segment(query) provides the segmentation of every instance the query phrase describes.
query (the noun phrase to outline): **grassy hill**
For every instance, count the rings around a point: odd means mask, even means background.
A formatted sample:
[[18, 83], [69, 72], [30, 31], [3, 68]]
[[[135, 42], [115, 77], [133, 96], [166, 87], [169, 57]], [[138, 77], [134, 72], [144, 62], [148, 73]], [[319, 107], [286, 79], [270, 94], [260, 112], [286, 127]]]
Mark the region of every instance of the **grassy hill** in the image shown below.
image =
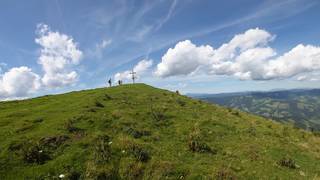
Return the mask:
[[0, 179], [59, 179], [59, 177], [67, 179], [219, 179], [315, 179], [320, 178], [320, 138], [309, 132], [287, 126], [249, 114], [221, 107], [142, 84], [137, 84], [75, 92], [60, 95], [48, 96], [27, 100], [0, 103]]
[[235, 93], [231, 94], [224, 94], [212, 96], [208, 95], [205, 95], [199, 98], [201, 99], [218, 104], [225, 106], [260, 115], [267, 118], [271, 118], [280, 122], [291, 123], [298, 127], [314, 131], [320, 131], [320, 89], [314, 89], [312, 90], [289, 90], [270, 92]]

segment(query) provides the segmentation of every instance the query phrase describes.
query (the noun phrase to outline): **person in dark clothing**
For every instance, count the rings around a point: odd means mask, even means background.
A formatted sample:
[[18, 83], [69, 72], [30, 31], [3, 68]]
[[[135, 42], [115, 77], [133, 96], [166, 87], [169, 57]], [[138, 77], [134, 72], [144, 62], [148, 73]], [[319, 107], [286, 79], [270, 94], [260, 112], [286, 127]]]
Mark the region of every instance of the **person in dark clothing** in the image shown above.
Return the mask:
[[111, 77], [108, 81], [109, 87], [113, 86], [112, 85], [112, 82]]

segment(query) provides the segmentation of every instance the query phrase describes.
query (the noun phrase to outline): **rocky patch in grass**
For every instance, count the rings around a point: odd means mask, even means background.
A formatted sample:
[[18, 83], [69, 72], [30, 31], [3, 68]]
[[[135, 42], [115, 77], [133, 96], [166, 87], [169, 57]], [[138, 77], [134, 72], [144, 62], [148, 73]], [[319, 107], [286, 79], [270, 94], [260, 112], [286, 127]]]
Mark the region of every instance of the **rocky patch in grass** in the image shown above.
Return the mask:
[[130, 135], [135, 138], [141, 138], [143, 136], [150, 136], [151, 134], [151, 132], [150, 131], [142, 130], [138, 130], [130, 127], [126, 127], [125, 129], [124, 127], [124, 131]]
[[64, 125], [64, 127], [67, 131], [68, 132], [73, 134], [77, 134], [76, 135], [81, 137], [85, 134], [85, 130], [81, 128], [75, 126], [75, 122], [78, 120], [74, 119], [69, 119], [71, 120], [67, 120]]
[[44, 137], [38, 141], [31, 140], [27, 140], [22, 142], [14, 142], [9, 146], [8, 150], [15, 153], [16, 154], [21, 157], [24, 162], [27, 163], [43, 164], [47, 161], [48, 161], [52, 159], [56, 149], [57, 149], [66, 142], [69, 138], [68, 136], [62, 135], [57, 136]]
[[277, 164], [283, 167], [286, 167], [291, 169], [295, 169], [299, 167], [293, 159], [289, 157], [284, 157], [278, 161]]

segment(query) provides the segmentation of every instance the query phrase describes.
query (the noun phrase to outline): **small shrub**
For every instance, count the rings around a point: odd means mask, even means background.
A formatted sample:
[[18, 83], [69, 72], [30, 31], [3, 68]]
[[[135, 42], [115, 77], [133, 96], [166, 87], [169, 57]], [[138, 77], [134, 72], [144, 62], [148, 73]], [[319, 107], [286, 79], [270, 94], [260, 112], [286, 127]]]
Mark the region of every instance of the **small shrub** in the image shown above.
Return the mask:
[[211, 148], [205, 143], [195, 140], [189, 140], [189, 149], [193, 152], [205, 153], [206, 152], [212, 152]]
[[39, 143], [41, 144], [41, 146], [46, 148], [47, 149], [56, 149], [66, 141], [70, 138], [69, 137], [65, 135], [60, 135], [58, 136], [54, 136], [42, 138]]
[[110, 140], [109, 136], [105, 135], [101, 136], [99, 136], [96, 140], [94, 146], [94, 159], [96, 163], [102, 163], [107, 162], [111, 159], [112, 151], [111, 153], [111, 148], [109, 144]]
[[201, 140], [201, 136], [200, 131], [198, 128], [196, 128], [190, 133], [189, 137], [188, 144], [189, 149], [193, 152], [206, 153], [216, 153], [216, 151], [212, 149], [205, 143]]
[[232, 111], [232, 114], [236, 116], [240, 116], [240, 115], [239, 111]]
[[269, 129], [273, 129], [273, 128], [272, 124], [268, 124], [267, 126]]
[[248, 133], [253, 136], [256, 136], [256, 128], [252, 126], [250, 126], [247, 130]]
[[97, 109], [93, 107], [89, 107], [91, 108], [88, 108], [88, 112], [97, 112]]
[[285, 157], [281, 159], [278, 161], [278, 163], [279, 165], [285, 167], [292, 169], [296, 169], [298, 167], [293, 159], [289, 157]]
[[120, 119], [121, 117], [121, 113], [118, 111], [113, 111], [111, 114], [112, 118], [115, 119]]
[[24, 144], [19, 141], [14, 141], [12, 142], [11, 142], [8, 148], [8, 150], [13, 151], [17, 151], [22, 149], [23, 145]]
[[184, 169], [178, 168], [176, 164], [169, 161], [165, 161], [160, 160], [152, 162], [151, 166], [150, 171], [146, 173], [146, 179], [184, 179], [188, 174], [188, 170]]
[[180, 99], [177, 99], [177, 103], [181, 106], [184, 107], [186, 104], [186, 102]]
[[35, 118], [37, 119], [33, 120], [33, 123], [39, 123], [43, 122], [44, 119], [42, 118]]
[[288, 137], [290, 135], [290, 131], [289, 127], [285, 126], [284, 126], [282, 130], [282, 136], [284, 137]]
[[148, 151], [139, 144], [135, 143], [129, 139], [125, 138], [126, 139], [123, 139], [121, 143], [123, 147], [128, 154], [133, 155], [134, 158], [138, 161], [144, 162], [148, 162], [150, 159], [151, 158]]
[[104, 100], [111, 100], [112, 98], [110, 95], [106, 94], [104, 96]]
[[139, 161], [143, 162], [147, 162], [150, 158], [149, 153], [145, 150], [141, 148], [137, 148], [135, 149], [134, 149], [133, 153], [135, 158]]
[[87, 179], [104, 180], [108, 180], [119, 179], [118, 168], [111, 164], [102, 164], [104, 165], [99, 164], [99, 165], [89, 161], [87, 164], [86, 172], [85, 174], [85, 178], [83, 179]]
[[141, 130], [141, 131], [134, 129], [130, 127], [131, 128], [126, 128], [125, 130], [127, 133], [135, 138], [141, 138], [143, 136], [149, 136], [151, 134], [150, 131]]
[[248, 155], [251, 161], [257, 161], [260, 157], [259, 150], [260, 152], [259, 147], [258, 145], [251, 145], [248, 150]]
[[41, 148], [38, 144], [34, 144], [29, 142], [25, 144], [24, 144], [22, 148], [22, 155], [23, 159], [26, 163], [30, 163], [43, 164], [47, 161], [51, 159], [48, 153]]
[[25, 124], [20, 128], [15, 131], [18, 133], [19, 133], [27, 131], [32, 129], [36, 126], [33, 124]]
[[134, 180], [138, 179], [142, 179], [144, 172], [144, 167], [142, 163], [138, 162], [136, 163], [130, 163], [126, 169], [123, 176], [123, 179]]
[[216, 172], [215, 179], [220, 180], [235, 180], [237, 179], [233, 172], [232, 172], [229, 170], [225, 168], [223, 168], [221, 169]]
[[166, 117], [165, 113], [167, 109], [165, 108], [155, 108], [151, 106], [151, 109], [150, 110], [152, 118], [157, 122], [160, 122], [166, 120], [167, 117]]
[[70, 119], [72, 120], [68, 120], [65, 124], [65, 126], [64, 124], [66, 130], [71, 133], [80, 133], [84, 131], [83, 129], [79, 128], [74, 125], [74, 120]]
[[77, 171], [73, 170], [67, 175], [67, 179], [72, 180], [79, 180], [81, 176], [81, 173]]
[[15, 142], [11, 143], [8, 149], [9, 150], [21, 156], [25, 163], [30, 163], [43, 164], [47, 161], [52, 159], [51, 155], [54, 154], [56, 149], [57, 149], [69, 139], [69, 137], [64, 135], [59, 135], [57, 136], [45, 137], [40, 139], [39, 141], [35, 141], [29, 140], [22, 142]]
[[315, 136], [320, 137], [320, 131], [314, 131], [311, 133]]
[[95, 106], [101, 108], [105, 107], [101, 102], [97, 101], [95, 101]]

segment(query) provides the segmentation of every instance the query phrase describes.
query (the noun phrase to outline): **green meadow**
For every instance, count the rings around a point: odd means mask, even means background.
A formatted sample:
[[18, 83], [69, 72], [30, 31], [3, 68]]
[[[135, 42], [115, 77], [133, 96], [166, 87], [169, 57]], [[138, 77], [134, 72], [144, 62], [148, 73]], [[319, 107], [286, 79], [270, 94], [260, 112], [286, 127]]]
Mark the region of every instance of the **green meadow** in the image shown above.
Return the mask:
[[156, 88], [143, 84], [133, 84], [114, 87], [80, 91], [57, 95], [51, 95], [27, 100], [0, 102], [0, 179], [151, 179], [320, 179], [320, 136], [310, 132], [244, 112], [210, 104], [206, 102], [189, 98], [180, 94]]

